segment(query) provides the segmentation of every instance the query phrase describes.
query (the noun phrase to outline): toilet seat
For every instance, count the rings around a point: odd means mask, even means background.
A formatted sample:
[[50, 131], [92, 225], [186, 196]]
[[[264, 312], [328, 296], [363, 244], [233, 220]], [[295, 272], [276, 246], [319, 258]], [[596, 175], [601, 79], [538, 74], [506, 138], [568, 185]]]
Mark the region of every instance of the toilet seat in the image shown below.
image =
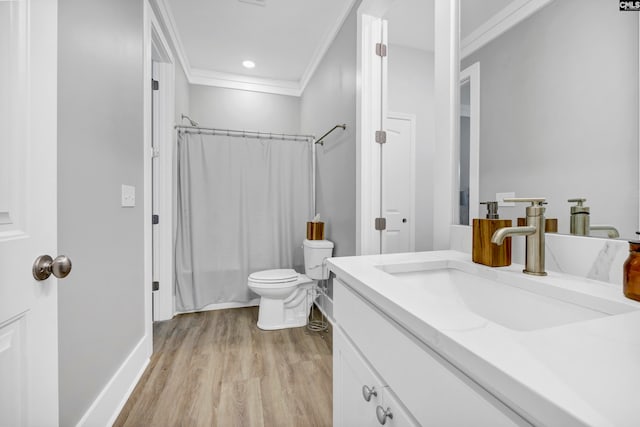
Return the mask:
[[299, 273], [292, 269], [273, 269], [271, 270], [265, 270], [252, 273], [249, 277], [249, 281], [253, 283], [264, 285], [274, 284], [281, 284], [294, 282], [299, 279]]

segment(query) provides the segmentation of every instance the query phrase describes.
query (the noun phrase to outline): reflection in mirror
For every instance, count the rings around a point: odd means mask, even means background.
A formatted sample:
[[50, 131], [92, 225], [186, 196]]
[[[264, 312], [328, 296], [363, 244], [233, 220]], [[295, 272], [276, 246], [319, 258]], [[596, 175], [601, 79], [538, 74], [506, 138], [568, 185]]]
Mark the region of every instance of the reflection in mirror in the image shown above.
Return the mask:
[[[638, 227], [638, 79], [638, 13], [619, 12], [617, 3], [598, 0], [551, 0], [532, 14], [513, 25], [515, 5], [524, 1], [497, 0], [485, 3], [472, 0], [461, 0], [461, 70], [479, 61], [482, 70], [480, 85], [480, 117], [479, 200], [495, 200], [497, 192], [515, 192], [516, 197], [545, 197], [548, 201], [546, 217], [558, 219], [558, 232], [570, 233], [571, 205], [569, 199], [586, 198], [591, 224], [616, 227], [622, 237], [630, 237]], [[501, 217], [515, 220], [524, 213], [520, 207], [500, 207]], [[591, 229], [587, 234], [600, 237], [611, 235], [608, 229]], [[492, 38], [487, 34], [500, 34]], [[500, 33], [500, 27], [508, 28]]]
[[458, 160], [459, 158], [457, 181], [458, 179], [459, 201], [455, 215], [459, 225], [470, 225], [472, 218], [477, 218], [479, 209], [478, 190], [479, 116], [479, 64], [475, 63], [460, 72], [460, 142], [458, 148]]
[[460, 88], [460, 133], [459, 156], [459, 201], [459, 224], [464, 225], [469, 225], [469, 173], [470, 139], [470, 81], [466, 80], [461, 83]]

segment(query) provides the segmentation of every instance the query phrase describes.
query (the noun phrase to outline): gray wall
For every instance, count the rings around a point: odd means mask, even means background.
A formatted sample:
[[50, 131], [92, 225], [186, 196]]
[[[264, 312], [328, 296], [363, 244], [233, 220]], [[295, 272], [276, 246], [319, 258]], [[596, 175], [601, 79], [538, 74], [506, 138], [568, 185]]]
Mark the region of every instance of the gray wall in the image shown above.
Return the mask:
[[181, 123], [181, 115], [183, 114], [190, 115], [190, 86], [183, 69], [179, 62], [177, 55], [174, 54], [174, 60], [176, 61], [175, 68], [175, 123], [177, 124]]
[[198, 85], [190, 85], [189, 108], [192, 119], [196, 120], [201, 126], [228, 129], [233, 129], [280, 133], [298, 133], [300, 125], [300, 99], [296, 97]]
[[[569, 197], [586, 197], [591, 207], [591, 223], [611, 223], [619, 227], [627, 237], [637, 229], [638, 194], [638, 14], [619, 12], [617, 6], [601, 0], [556, 0], [532, 16], [464, 60], [463, 67], [479, 61], [481, 81], [480, 148], [480, 200], [494, 200], [496, 192], [515, 191], [517, 196], [545, 196], [549, 202], [546, 216], [559, 218], [560, 232], [569, 232]], [[524, 206], [503, 209], [502, 216], [513, 218], [524, 214]]]
[[[72, 274], [59, 284], [59, 318], [60, 426], [70, 426], [76, 424], [144, 334], [143, 253], [143, 87], [142, 1], [59, 0], [58, 137], [58, 217], [59, 253], [69, 255], [74, 264]], [[124, 209], [120, 207], [121, 184], [135, 185], [137, 207]]]
[[[390, 45], [388, 52], [388, 109], [394, 112], [411, 113], [416, 115], [416, 150], [415, 154], [416, 180], [415, 206], [416, 210], [415, 227], [416, 232], [415, 239], [416, 251], [433, 250], [433, 188], [434, 178], [432, 174], [435, 138], [434, 129], [434, 53], [398, 45]], [[393, 28], [393, 21], [388, 25]]]
[[321, 215], [326, 225], [325, 237], [335, 243], [334, 256], [354, 255], [356, 243], [356, 155], [356, 32], [357, 28], [356, 13], [359, 2], [355, 5], [304, 91], [301, 101], [301, 132], [320, 136], [337, 124], [345, 123], [347, 127], [346, 132], [338, 129], [325, 140], [324, 146], [317, 146], [317, 210]]

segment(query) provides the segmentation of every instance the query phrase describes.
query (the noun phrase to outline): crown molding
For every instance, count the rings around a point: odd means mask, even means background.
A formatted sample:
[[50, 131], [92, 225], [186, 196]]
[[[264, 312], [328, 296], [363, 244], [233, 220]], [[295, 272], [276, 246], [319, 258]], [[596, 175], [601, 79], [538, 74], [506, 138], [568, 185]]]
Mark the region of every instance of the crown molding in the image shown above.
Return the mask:
[[282, 95], [295, 96], [301, 96], [302, 90], [299, 81], [279, 80], [246, 76], [235, 74], [218, 72], [200, 69], [191, 69], [188, 78], [190, 84], [211, 86], [243, 90], [269, 93]]
[[460, 46], [461, 50], [460, 55], [461, 59], [466, 57], [472, 53], [479, 49], [551, 2], [553, 0], [516, 0], [505, 7], [484, 23], [461, 41]]
[[260, 92], [300, 97], [340, 30], [353, 6], [357, 0], [349, 0], [345, 2], [345, 6], [331, 28], [325, 34], [321, 44], [316, 49], [300, 81], [294, 81], [252, 77], [244, 75], [192, 68], [188, 60], [184, 46], [180, 38], [177, 26], [170, 7], [165, 0], [155, 0], [160, 15], [160, 19], [166, 28], [170, 39], [188, 82], [192, 84]]
[[191, 67], [186, 56], [184, 46], [179, 36], [176, 23], [170, 8], [166, 3], [166, 0], [154, 0], [160, 14], [160, 19], [169, 33], [168, 35], [175, 50], [177, 56], [185, 74], [189, 80]]

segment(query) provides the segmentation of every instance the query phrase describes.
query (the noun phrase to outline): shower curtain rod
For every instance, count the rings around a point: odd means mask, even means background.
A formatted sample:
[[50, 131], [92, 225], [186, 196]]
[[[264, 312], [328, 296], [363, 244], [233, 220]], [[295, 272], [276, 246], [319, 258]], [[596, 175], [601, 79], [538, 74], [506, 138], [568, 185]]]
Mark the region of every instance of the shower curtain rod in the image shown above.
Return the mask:
[[315, 140], [314, 135], [299, 135], [293, 134], [271, 133], [252, 131], [236, 130], [202, 127], [192, 126], [176, 125], [175, 127], [178, 131], [182, 131], [192, 133], [207, 133], [239, 137], [253, 138], [260, 139], [260, 138], [299, 141], [306, 141], [311, 142]]

